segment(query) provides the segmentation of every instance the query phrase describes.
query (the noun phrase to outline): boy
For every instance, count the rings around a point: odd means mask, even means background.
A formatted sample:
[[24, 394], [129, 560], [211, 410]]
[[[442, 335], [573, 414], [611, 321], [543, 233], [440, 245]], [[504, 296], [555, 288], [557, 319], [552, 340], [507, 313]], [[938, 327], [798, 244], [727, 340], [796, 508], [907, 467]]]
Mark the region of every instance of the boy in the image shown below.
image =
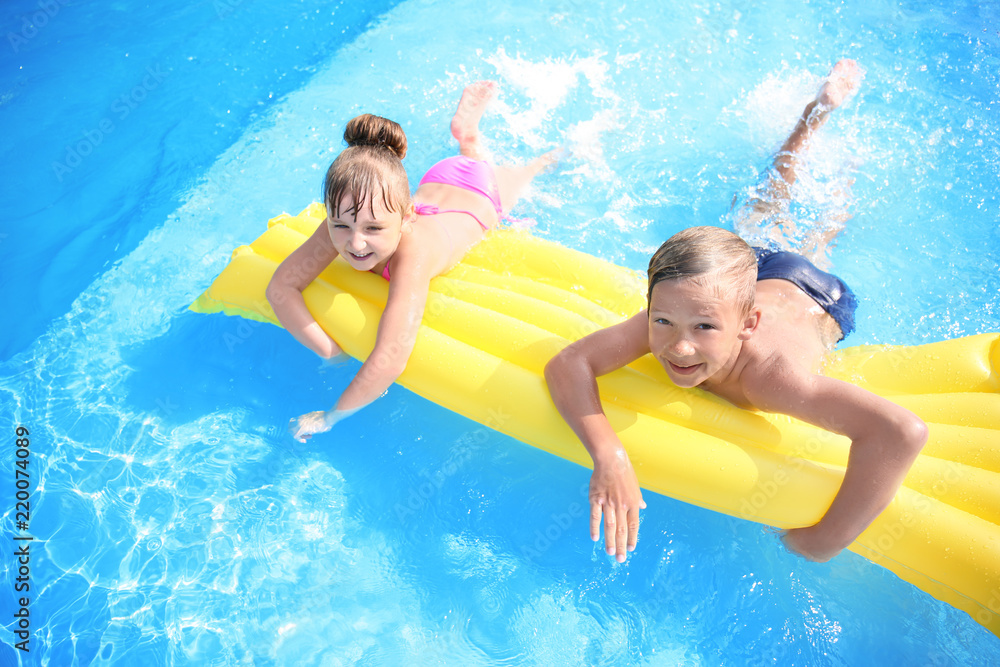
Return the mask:
[[[853, 329], [854, 297], [840, 279], [821, 271], [799, 254], [752, 248], [734, 234], [716, 227], [696, 227], [674, 234], [655, 254], [649, 264], [648, 309], [617, 325], [597, 332], [568, 346], [547, 364], [545, 375], [556, 407], [589, 451], [595, 465], [590, 484], [591, 538], [597, 541], [603, 514], [606, 550], [621, 562], [636, 546], [640, 509], [645, 507], [630, 459], [602, 411], [595, 379], [652, 352], [676, 386], [703, 388], [741, 407], [783, 413], [849, 437], [853, 441], [842, 486], [824, 516], [816, 525], [786, 531], [782, 539], [789, 549], [813, 561], [827, 561], [851, 543], [890, 502], [927, 438], [927, 426], [909, 411], [853, 385], [817, 374], [825, 352]], [[855, 62], [843, 59], [835, 66], [816, 99], [810, 103], [776, 159], [771, 188], [782, 198], [795, 178], [796, 162], [812, 133], [857, 87], [861, 74]], [[764, 213], [760, 201], [753, 212]]]

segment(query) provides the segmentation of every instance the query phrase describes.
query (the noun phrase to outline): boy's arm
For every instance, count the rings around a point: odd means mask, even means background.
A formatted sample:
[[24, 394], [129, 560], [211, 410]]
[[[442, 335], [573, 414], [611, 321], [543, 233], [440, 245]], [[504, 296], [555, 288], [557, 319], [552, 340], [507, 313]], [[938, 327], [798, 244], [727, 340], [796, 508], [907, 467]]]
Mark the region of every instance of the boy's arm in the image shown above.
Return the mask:
[[744, 382], [746, 396], [754, 406], [766, 411], [783, 413], [848, 437], [852, 442], [845, 474], [839, 490], [822, 519], [813, 526], [789, 530], [782, 536], [787, 547], [812, 561], [825, 562], [852, 543], [890, 503], [927, 439], [927, 425], [910, 411], [852, 384], [818, 375], [790, 372], [771, 366], [767, 372]]
[[281, 324], [294, 338], [321, 357], [327, 359], [341, 354], [341, 349], [320, 326], [305, 305], [302, 292], [338, 255], [329, 236], [326, 222], [323, 222], [308, 239], [279, 265], [266, 289], [266, 297]]
[[645, 507], [633, 467], [621, 442], [613, 430], [602, 408], [595, 378], [624, 366], [649, 352], [646, 310], [623, 322], [596, 332], [566, 347], [546, 365], [545, 375], [549, 390], [557, 409], [585, 446], [594, 463], [589, 495], [591, 510], [591, 540], [598, 541], [603, 513], [606, 552], [615, 555], [619, 562], [624, 562], [627, 551], [634, 550], [637, 539], [640, 509]]

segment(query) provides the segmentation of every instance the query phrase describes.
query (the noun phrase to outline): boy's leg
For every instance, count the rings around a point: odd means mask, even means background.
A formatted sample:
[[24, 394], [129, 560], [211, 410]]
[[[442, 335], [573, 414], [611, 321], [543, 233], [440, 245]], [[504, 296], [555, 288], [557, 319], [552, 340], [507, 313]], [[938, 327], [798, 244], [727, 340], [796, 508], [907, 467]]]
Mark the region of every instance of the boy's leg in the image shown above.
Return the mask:
[[774, 194], [788, 198], [789, 188], [796, 181], [796, 170], [800, 160], [808, 149], [808, 144], [814, 132], [824, 124], [830, 112], [842, 105], [857, 89], [861, 80], [861, 71], [855, 60], [843, 59], [834, 66], [814, 100], [807, 105], [793, 130], [780, 149], [773, 162], [774, 169], [782, 178], [783, 184], [774, 182], [773, 186], [783, 190]]
[[771, 169], [767, 171], [748, 199], [738, 207], [734, 196], [734, 228], [738, 234], [753, 245], [774, 245], [795, 250], [815, 263], [826, 265], [825, 252], [833, 238], [838, 234], [849, 215], [844, 211], [841, 219], [828, 218], [828, 224], [800, 230], [789, 214], [791, 187], [796, 181], [798, 168], [813, 135], [825, 122], [830, 112], [842, 105], [857, 89], [862, 77], [862, 71], [853, 60], [843, 59], [834, 66], [814, 99], [805, 108], [792, 131], [773, 160]]

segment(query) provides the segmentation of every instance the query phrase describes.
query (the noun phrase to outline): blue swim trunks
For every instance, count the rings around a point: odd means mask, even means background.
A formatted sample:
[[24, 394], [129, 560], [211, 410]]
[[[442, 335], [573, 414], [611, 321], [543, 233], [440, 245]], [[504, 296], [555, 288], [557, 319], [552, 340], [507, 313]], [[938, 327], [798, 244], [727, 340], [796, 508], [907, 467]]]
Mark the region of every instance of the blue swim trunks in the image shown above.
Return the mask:
[[790, 281], [801, 289], [821, 306], [838, 324], [842, 333], [841, 340], [855, 329], [855, 312], [857, 308], [857, 300], [850, 288], [838, 277], [820, 270], [804, 257], [795, 253], [758, 247], [754, 247], [758, 263], [758, 280], [779, 279]]

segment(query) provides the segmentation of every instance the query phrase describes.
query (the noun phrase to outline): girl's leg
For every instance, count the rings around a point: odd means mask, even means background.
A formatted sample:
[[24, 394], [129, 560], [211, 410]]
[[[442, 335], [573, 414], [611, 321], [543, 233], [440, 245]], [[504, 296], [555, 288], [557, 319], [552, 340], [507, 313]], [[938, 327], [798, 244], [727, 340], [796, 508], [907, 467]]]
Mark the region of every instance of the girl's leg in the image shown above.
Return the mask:
[[482, 144], [479, 129], [479, 123], [486, 108], [496, 93], [497, 84], [493, 81], [480, 81], [468, 85], [464, 90], [456, 112], [451, 122], [451, 133], [459, 143], [460, 154], [467, 157], [478, 160], [485, 160], [488, 154]]
[[494, 170], [503, 211], [507, 212], [512, 210], [527, 186], [534, 177], [543, 170], [558, 161], [566, 151], [560, 147], [537, 157], [525, 166], [495, 166]]
[[[487, 160], [488, 154], [482, 143], [479, 127], [479, 123], [486, 108], [496, 94], [497, 84], [492, 81], [480, 81], [468, 85], [464, 90], [456, 112], [451, 122], [451, 133], [459, 143], [460, 154], [476, 160]], [[523, 166], [494, 166], [502, 209], [507, 212], [512, 209], [528, 184], [538, 173], [559, 159], [562, 149], [556, 149], [540, 156]]]

